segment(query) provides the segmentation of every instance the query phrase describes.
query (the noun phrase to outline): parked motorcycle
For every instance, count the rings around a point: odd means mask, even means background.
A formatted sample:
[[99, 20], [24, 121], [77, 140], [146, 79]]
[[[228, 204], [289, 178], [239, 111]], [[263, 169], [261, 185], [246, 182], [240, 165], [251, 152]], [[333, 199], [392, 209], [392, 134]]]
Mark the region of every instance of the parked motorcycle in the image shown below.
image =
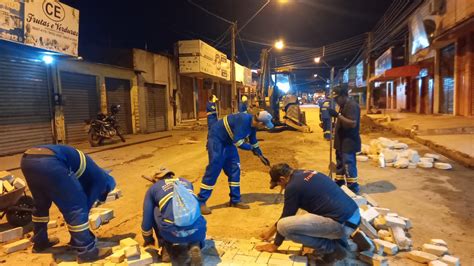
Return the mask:
[[89, 127], [87, 131], [88, 133], [88, 140], [91, 146], [94, 147], [102, 145], [105, 139], [111, 139], [118, 135], [122, 142], [125, 142], [125, 139], [122, 135], [120, 131], [120, 127], [116, 116], [120, 109], [120, 105], [112, 105], [110, 111], [110, 113], [106, 115], [101, 113], [98, 114], [96, 118], [85, 121]]

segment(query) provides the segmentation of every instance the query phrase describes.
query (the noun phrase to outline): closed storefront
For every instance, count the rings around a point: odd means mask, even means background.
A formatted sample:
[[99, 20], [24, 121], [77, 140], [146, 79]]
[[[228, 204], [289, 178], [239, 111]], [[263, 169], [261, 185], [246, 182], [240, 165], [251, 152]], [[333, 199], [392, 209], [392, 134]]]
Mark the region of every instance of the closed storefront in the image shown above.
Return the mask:
[[54, 142], [53, 135], [52, 120], [51, 94], [48, 83], [48, 76], [46, 67], [43, 62], [36, 60], [11, 56], [6, 52], [0, 49], [0, 155], [4, 155], [21, 152], [34, 145], [43, 144], [49, 144]]
[[97, 76], [80, 74], [62, 71], [60, 75], [62, 92], [64, 105], [64, 115], [66, 130], [66, 141], [69, 143], [84, 141], [87, 139], [87, 134], [85, 131], [85, 120], [95, 118], [100, 109], [99, 100], [99, 96], [97, 86]]
[[220, 102], [219, 103], [220, 110], [219, 114], [222, 115], [227, 115], [232, 113], [231, 102], [231, 85], [226, 83], [221, 83], [219, 88], [217, 97], [218, 97]]
[[194, 100], [193, 79], [193, 78], [188, 77], [184, 76], [180, 76], [181, 86], [180, 104], [182, 116], [182, 119], [185, 120], [193, 119], [195, 118], [194, 111], [194, 107], [195, 105]]
[[110, 111], [110, 107], [114, 105], [120, 105], [120, 110], [117, 116], [120, 128], [123, 134], [129, 134], [133, 132], [132, 125], [131, 97], [130, 90], [130, 82], [129, 80], [110, 78], [105, 78], [106, 91], [107, 95], [107, 106]]
[[446, 114], [453, 114], [454, 110], [454, 92], [455, 80], [454, 76], [455, 70], [455, 48], [454, 44], [441, 49], [441, 58], [440, 71], [441, 81], [440, 102], [440, 106], [439, 113]]
[[167, 112], [166, 107], [166, 86], [156, 84], [152, 84], [146, 83], [147, 96], [146, 109], [147, 133], [157, 132], [166, 130], [166, 116]]
[[204, 87], [204, 80], [202, 79], [197, 79], [196, 82], [197, 82], [198, 92], [198, 104], [197, 102], [198, 116], [200, 118], [205, 118], [207, 117], [206, 106], [208, 100], [208, 96], [207, 91]]

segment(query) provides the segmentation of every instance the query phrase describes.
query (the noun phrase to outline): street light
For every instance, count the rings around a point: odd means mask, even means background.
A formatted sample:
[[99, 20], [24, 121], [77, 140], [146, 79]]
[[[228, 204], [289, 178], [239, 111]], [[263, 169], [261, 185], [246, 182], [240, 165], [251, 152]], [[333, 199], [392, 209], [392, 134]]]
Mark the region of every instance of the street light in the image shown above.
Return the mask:
[[276, 49], [281, 50], [285, 47], [283, 46], [285, 46], [283, 41], [281, 40], [277, 40], [279, 41], [276, 41], [274, 46], [275, 46]]
[[281, 4], [286, 4], [290, 1], [288, 0], [279, 0], [277, 1]]
[[318, 74], [314, 74], [313, 77], [316, 78], [318, 77]]
[[319, 64], [321, 60], [321, 57], [315, 57], [314, 60], [315, 63]]

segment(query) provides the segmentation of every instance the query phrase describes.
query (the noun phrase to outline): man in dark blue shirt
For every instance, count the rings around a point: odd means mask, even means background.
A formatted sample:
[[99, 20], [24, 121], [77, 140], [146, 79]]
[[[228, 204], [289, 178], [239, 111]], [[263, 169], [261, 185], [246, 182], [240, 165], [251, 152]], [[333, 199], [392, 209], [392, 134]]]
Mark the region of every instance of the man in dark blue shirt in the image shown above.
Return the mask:
[[[326, 175], [313, 171], [292, 169], [288, 164], [278, 164], [273, 166], [270, 171], [271, 179], [271, 190], [278, 185], [285, 189], [284, 198], [285, 198], [283, 211], [280, 219], [266, 232], [261, 235], [262, 240], [268, 240], [276, 233], [274, 243], [256, 247], [258, 251], [276, 252], [285, 238], [312, 248], [319, 254], [324, 255], [324, 261], [328, 262], [332, 259], [340, 259], [345, 255], [343, 247], [346, 242], [347, 238], [353, 233], [360, 223], [361, 218], [357, 204]], [[300, 208], [309, 213], [301, 215], [295, 215]]]
[[331, 138], [331, 133], [332, 135], [331, 129], [330, 131], [331, 127], [332, 120], [328, 110], [328, 108], [334, 108], [334, 102], [327, 98], [319, 104], [320, 108], [320, 115], [319, 113], [321, 123], [321, 127], [323, 130], [323, 135], [324, 139], [329, 141]]
[[[174, 178], [174, 173], [167, 169], [162, 169], [154, 176], [157, 180], [155, 184], [149, 188], [144, 199], [143, 210], [143, 218], [141, 228], [145, 246], [154, 245], [155, 241], [153, 235], [153, 230], [158, 240], [159, 246], [164, 247], [162, 250], [162, 261], [169, 262], [169, 255], [171, 255], [171, 260], [179, 264], [180, 259], [185, 258], [185, 261], [190, 261], [192, 265], [201, 265], [202, 261], [200, 252], [200, 248], [204, 246], [204, 242], [206, 233], [206, 220], [201, 216], [192, 224], [188, 226], [178, 226], [174, 224], [173, 206], [172, 201], [174, 195], [173, 184], [178, 181], [186, 187], [190, 192], [194, 194], [192, 184], [187, 180], [183, 178]], [[173, 246], [179, 246], [184, 248], [180, 250], [174, 250]]]
[[357, 168], [356, 153], [361, 150], [361, 140], [359, 131], [360, 127], [360, 107], [353, 99], [349, 98], [347, 87], [336, 87], [332, 92], [331, 97], [335, 99], [340, 108], [338, 112], [332, 108], [328, 108], [329, 113], [331, 116], [336, 118], [334, 147], [336, 151], [336, 183], [340, 186], [346, 184], [355, 194], [359, 194], [358, 173]]
[[218, 99], [215, 95], [211, 95], [207, 104], [206, 107], [207, 116], [208, 130], [210, 130], [211, 126], [216, 122], [218, 121], [218, 117], [217, 106], [216, 101], [217, 103]]
[[41, 252], [59, 242], [57, 238], [48, 238], [47, 227], [49, 220], [49, 210], [53, 202], [57, 205], [65, 220], [71, 236], [70, 245], [78, 251], [78, 262], [94, 261], [107, 255], [108, 250], [99, 250], [96, 246], [97, 240], [89, 228], [89, 212], [96, 201], [105, 201], [109, 192], [115, 188], [115, 181], [107, 172], [95, 164], [93, 160], [81, 151], [67, 145], [45, 145], [28, 149], [23, 155], [21, 163], [21, 169], [24, 175], [35, 202], [35, 210], [32, 217], [34, 225], [33, 252]]

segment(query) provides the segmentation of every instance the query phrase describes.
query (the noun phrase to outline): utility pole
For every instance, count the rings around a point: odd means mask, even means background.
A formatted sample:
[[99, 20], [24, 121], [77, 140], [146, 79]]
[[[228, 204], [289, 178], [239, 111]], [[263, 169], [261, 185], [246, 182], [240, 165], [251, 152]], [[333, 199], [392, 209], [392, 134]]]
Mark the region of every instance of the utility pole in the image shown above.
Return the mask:
[[232, 111], [235, 112], [237, 107], [237, 101], [236, 97], [237, 93], [235, 69], [236, 53], [236, 41], [237, 23], [233, 21], [231, 29], [231, 85], [232, 105]]
[[331, 67], [330, 78], [330, 88], [328, 93], [333, 90], [334, 84], [334, 83], [335, 67]]
[[367, 69], [366, 84], [367, 88], [366, 101], [366, 109], [367, 113], [370, 109], [371, 104], [372, 106], [372, 85], [370, 81], [371, 75], [373, 71], [372, 66], [373, 65], [371, 53], [372, 47], [373, 37], [373, 33], [369, 31], [368, 36], [368, 47], [366, 55], [367, 61]]

